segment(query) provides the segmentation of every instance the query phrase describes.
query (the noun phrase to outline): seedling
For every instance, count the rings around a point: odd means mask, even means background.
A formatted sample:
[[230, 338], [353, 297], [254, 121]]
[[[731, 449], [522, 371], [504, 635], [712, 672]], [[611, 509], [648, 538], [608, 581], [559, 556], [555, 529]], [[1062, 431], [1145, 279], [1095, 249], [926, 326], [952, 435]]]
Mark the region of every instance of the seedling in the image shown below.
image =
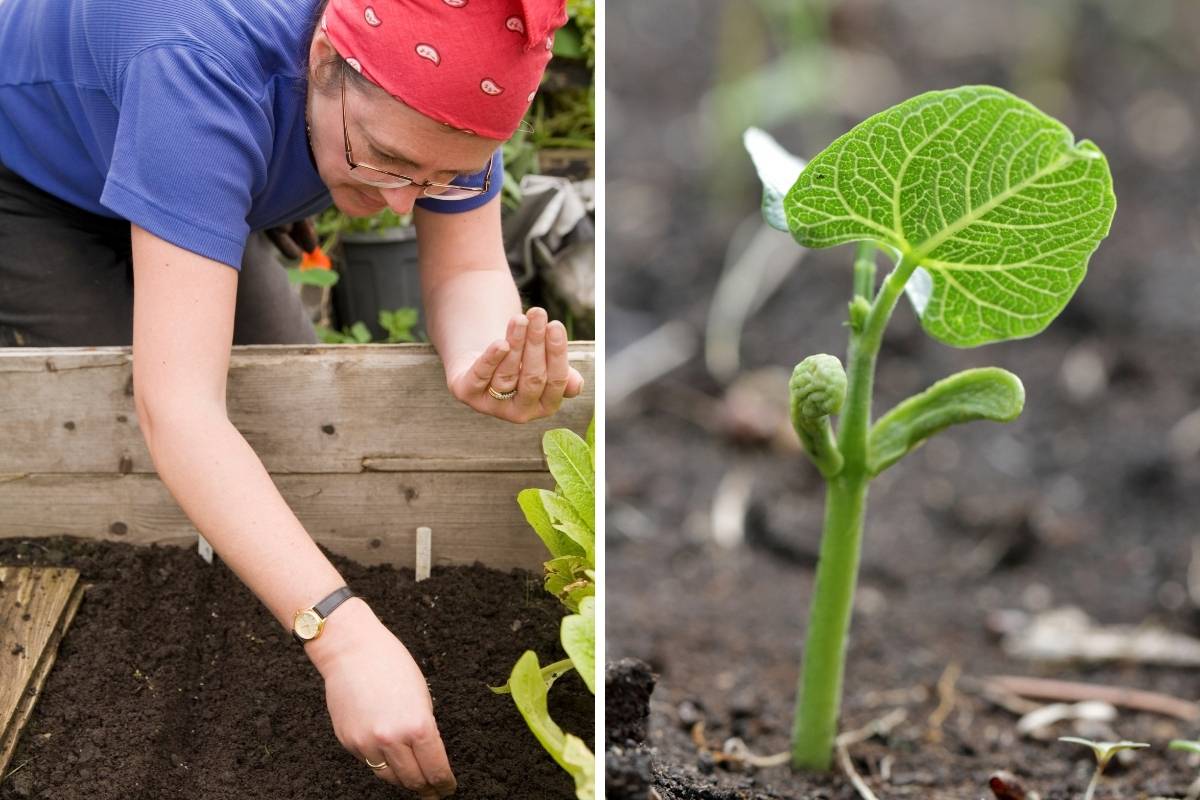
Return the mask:
[[1097, 763], [1096, 769], [1089, 783], [1084, 795], [1084, 800], [1092, 800], [1095, 791], [1102, 774], [1107, 765], [1118, 751], [1148, 748], [1150, 744], [1127, 741], [1113, 742], [1095, 742], [1087, 739], [1076, 737], [1059, 737], [1060, 741], [1075, 743], [1087, 746], [1093, 750]]
[[[1169, 749], [1188, 752], [1196, 754], [1200, 754], [1200, 742], [1188, 740], [1173, 740], [1168, 745]], [[1200, 796], [1200, 776], [1190, 786], [1185, 796], [1184, 800], [1197, 800]]]
[[[1023, 408], [1024, 389], [1018, 377], [998, 368], [972, 369], [947, 378], [904, 401], [871, 425], [873, 378], [882, 336], [900, 295], [907, 293], [926, 333], [951, 346], [966, 347], [1035, 335], [1057, 316], [1083, 279], [1088, 259], [1108, 232], [1115, 209], [1111, 177], [1104, 154], [1090, 141], [1075, 142], [1069, 129], [1019, 98], [994, 87], [974, 86], [922, 94], [866, 120], [831, 144], [796, 175], [802, 163], [759, 130], [748, 130], [745, 140], [764, 185], [763, 214], [769, 225], [789, 231], [803, 247], [827, 247], [857, 241], [849, 316], [848, 374], [833, 355], [811, 356], [796, 368], [791, 383], [793, 422], [805, 450], [827, 481], [825, 523], [793, 728], [792, 765], [825, 771], [830, 767], [841, 698], [845, 648], [858, 566], [868, 482], [944, 427], [972, 420], [1011, 421]], [[877, 289], [876, 251], [891, 255], [896, 264]], [[841, 412], [836, 432], [830, 417]]]
[[577, 800], [594, 800], [595, 758], [582, 739], [565, 732], [552, 720], [548, 708], [548, 692], [555, 681], [571, 669], [577, 670], [590, 692], [595, 693], [595, 450], [593, 421], [584, 440], [568, 429], [553, 429], [543, 436], [543, 449], [550, 472], [557, 483], [554, 491], [532, 488], [521, 491], [517, 499], [529, 523], [550, 551], [551, 559], [545, 563], [545, 590], [558, 598], [571, 613], [562, 619], [559, 642], [568, 657], [542, 668], [534, 650], [526, 651], [512, 670], [507, 685], [491, 689], [498, 694], [509, 694], [535, 736], [555, 761], [575, 779]]

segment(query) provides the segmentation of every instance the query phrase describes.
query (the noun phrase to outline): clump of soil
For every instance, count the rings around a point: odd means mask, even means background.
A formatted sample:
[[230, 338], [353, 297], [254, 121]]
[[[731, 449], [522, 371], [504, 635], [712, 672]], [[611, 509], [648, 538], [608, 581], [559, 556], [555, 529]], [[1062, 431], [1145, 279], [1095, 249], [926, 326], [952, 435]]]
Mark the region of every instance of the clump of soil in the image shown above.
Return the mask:
[[[62, 539], [25, 541], [0, 539], [0, 563], [76, 566], [90, 587], [61, 646], [57, 660], [0, 788], [0, 799], [112, 800], [185, 798], [189, 800], [307, 800], [395, 798], [406, 793], [378, 779], [337, 743], [325, 706], [322, 679], [302, 651], [225, 565], [207, 566], [192, 549], [133, 546]], [[544, 664], [564, 657], [557, 641], [562, 608], [529, 573], [505, 573], [478, 566], [434, 569], [431, 579], [416, 584], [411, 570], [361, 566], [331, 555], [344, 577], [411, 651], [429, 680], [439, 725], [459, 786], [458, 798], [560, 800], [574, 795], [572, 780], [544, 753], [508, 697], [494, 695], [487, 686], [502, 684], [524, 649], [536, 650]], [[550, 696], [550, 712], [564, 729], [592, 742], [594, 699], [575, 673], [558, 680]]]

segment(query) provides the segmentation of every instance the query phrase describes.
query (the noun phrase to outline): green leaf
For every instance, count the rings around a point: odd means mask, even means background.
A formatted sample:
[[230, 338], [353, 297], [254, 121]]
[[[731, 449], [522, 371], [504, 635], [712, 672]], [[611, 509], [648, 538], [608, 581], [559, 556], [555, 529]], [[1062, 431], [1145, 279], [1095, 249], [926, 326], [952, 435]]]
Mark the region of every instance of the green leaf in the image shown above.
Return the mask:
[[364, 322], [359, 321], [354, 323], [348, 330], [348, 334], [358, 343], [367, 343], [371, 342], [372, 338], [371, 332]]
[[569, 429], [561, 428], [547, 431], [543, 438], [543, 448], [546, 456], [548, 467], [558, 486], [581, 520], [594, 532], [595, 502], [595, 471], [592, 462], [592, 453], [586, 442]]
[[585, 441], [592, 455], [593, 467], [593, 471], [594, 473], [595, 435], [595, 418], [593, 415], [586, 432]]
[[561, 644], [590, 691], [595, 694], [595, 621], [594, 617], [595, 597], [587, 597], [579, 603], [579, 613], [564, 617], [561, 624], [560, 638]]
[[568, 765], [568, 771], [576, 781], [576, 800], [595, 800], [595, 759], [593, 754], [582, 740], [570, 734], [566, 734], [563, 750], [563, 759]]
[[906, 288], [927, 333], [948, 344], [961, 347], [1030, 336], [1044, 329], [1060, 312], [1083, 279], [1090, 256], [1108, 232], [1116, 205], [1108, 163], [1096, 145], [1087, 140], [1076, 143], [1067, 127], [1008, 92], [990, 86], [971, 86], [922, 94], [868, 119], [835, 141], [809, 163], [784, 201], [790, 230], [801, 245], [815, 248], [871, 239], [918, 263]]
[[1024, 402], [1024, 388], [1018, 377], [1007, 371], [999, 368], [981, 368], [963, 371], [939, 381], [926, 390], [903, 401], [877, 421], [870, 432], [868, 470], [873, 475], [880, 473], [937, 432], [951, 425], [981, 419], [1003, 422], [1011, 421], [1020, 415]]
[[788, 152], [770, 135], [758, 128], [750, 127], [743, 133], [743, 143], [755, 166], [763, 186], [762, 213], [768, 225], [784, 232], [790, 230], [784, 208], [784, 198], [804, 168], [804, 161]]
[[590, 566], [595, 564], [594, 553], [595, 534], [593, 528], [579, 516], [573, 505], [563, 496], [544, 490], [539, 490], [541, 499], [556, 529], [564, 533], [572, 540], [583, 548], [585, 558]]
[[545, 562], [545, 590], [556, 597], [572, 612], [578, 612], [580, 602], [584, 598], [595, 594], [595, 583], [594, 574], [585, 558], [580, 556], [566, 556]]
[[289, 283], [299, 285], [313, 285], [322, 287], [333, 286], [338, 282], [340, 276], [338, 272], [326, 269], [313, 269], [301, 271], [298, 267], [286, 267]]
[[544, 543], [552, 556], [557, 557], [568, 555], [582, 556], [585, 550], [556, 528], [555, 528], [546, 510], [540, 494], [542, 490], [530, 488], [520, 491], [517, 497], [518, 503], [524, 514], [527, 521]]
[[514, 667], [509, 680], [509, 685], [514, 702], [534, 735], [555, 761], [576, 780], [577, 797], [583, 800], [593, 797], [591, 787], [594, 780], [594, 758], [583, 743], [575, 737], [564, 733], [549, 715], [547, 704], [548, 689], [541, 673], [537, 656], [533, 651], [526, 651]]
[[[575, 668], [571, 659], [565, 659], [544, 667], [540, 670], [542, 678], [546, 684], [547, 692], [558, 679]], [[511, 694], [511, 689], [508, 683], [500, 687], [491, 686], [487, 687], [495, 694]]]

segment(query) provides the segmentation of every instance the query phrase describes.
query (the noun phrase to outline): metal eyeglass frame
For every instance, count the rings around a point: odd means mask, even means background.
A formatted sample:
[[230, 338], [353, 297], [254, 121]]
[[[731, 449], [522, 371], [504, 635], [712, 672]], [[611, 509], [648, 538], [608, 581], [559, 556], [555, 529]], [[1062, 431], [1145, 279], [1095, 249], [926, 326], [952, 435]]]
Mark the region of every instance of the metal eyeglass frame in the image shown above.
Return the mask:
[[449, 189], [469, 192], [468, 197], [482, 195], [489, 190], [494, 159], [489, 159], [483, 187], [468, 187], [452, 184], [442, 184], [430, 181], [420, 182], [406, 176], [366, 164], [358, 163], [353, 159], [348, 130], [345, 101], [345, 71], [348, 67], [344, 63], [340, 72], [341, 88], [341, 106], [346, 160], [351, 171], [361, 168], [392, 177], [403, 182], [397, 185], [385, 185], [355, 177], [359, 182], [379, 188], [402, 188], [412, 185], [424, 188], [423, 196], [440, 200], [453, 200], [466, 199], [461, 195], [448, 196], [438, 193], [430, 193], [429, 189], [433, 188], [445, 190]]

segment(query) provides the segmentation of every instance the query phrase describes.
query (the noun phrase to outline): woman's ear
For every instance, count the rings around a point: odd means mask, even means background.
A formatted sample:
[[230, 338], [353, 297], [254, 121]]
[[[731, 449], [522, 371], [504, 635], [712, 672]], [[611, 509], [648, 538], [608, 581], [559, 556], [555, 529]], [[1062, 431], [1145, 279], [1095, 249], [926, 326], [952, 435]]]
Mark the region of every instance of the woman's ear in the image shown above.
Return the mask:
[[337, 63], [338, 55], [327, 35], [318, 25], [310, 43], [309, 62], [309, 79], [318, 87], [322, 86], [329, 81], [331, 71]]

